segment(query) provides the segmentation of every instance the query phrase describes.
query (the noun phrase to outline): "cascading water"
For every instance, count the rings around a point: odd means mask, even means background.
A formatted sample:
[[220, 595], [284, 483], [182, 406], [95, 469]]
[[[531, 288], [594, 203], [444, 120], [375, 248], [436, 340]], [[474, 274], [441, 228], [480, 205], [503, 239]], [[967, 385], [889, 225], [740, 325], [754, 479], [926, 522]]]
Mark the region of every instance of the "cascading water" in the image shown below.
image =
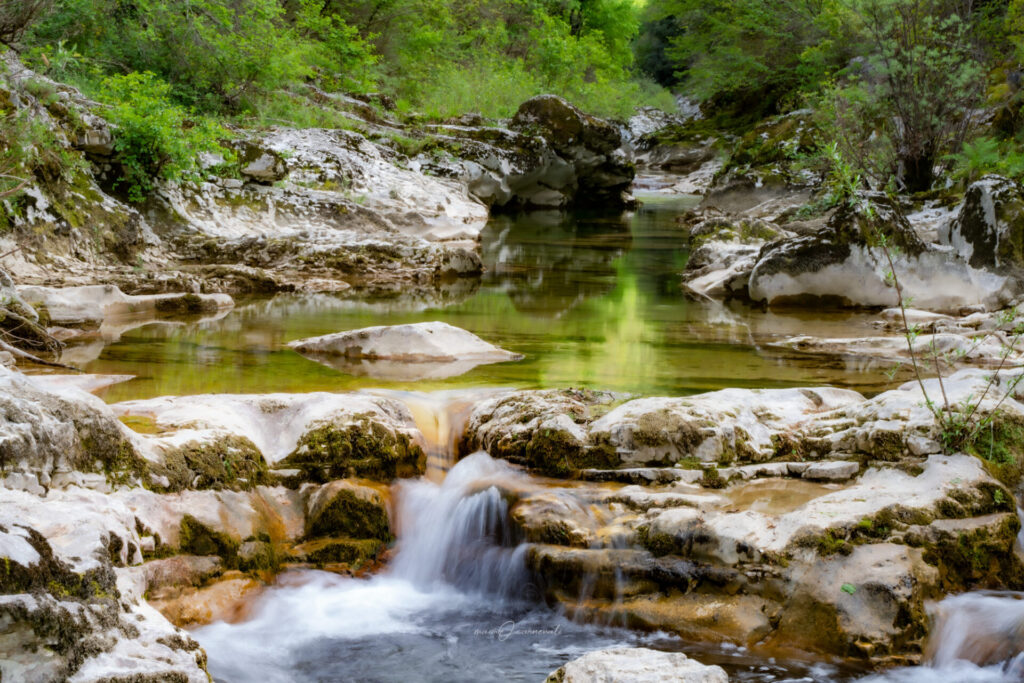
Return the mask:
[[1024, 593], [978, 591], [950, 597], [934, 605], [930, 609], [934, 624], [928, 643], [924, 666], [894, 670], [866, 679], [864, 683], [1009, 683], [1024, 680]]
[[525, 546], [520, 543], [508, 519], [508, 504], [502, 492], [526, 485], [526, 476], [504, 463], [478, 451], [459, 462], [440, 485], [423, 479], [399, 484], [397, 523], [401, 540], [399, 549], [391, 569], [391, 574], [424, 589], [429, 589], [443, 583], [453, 585], [466, 592], [516, 597], [529, 581], [524, 562]]

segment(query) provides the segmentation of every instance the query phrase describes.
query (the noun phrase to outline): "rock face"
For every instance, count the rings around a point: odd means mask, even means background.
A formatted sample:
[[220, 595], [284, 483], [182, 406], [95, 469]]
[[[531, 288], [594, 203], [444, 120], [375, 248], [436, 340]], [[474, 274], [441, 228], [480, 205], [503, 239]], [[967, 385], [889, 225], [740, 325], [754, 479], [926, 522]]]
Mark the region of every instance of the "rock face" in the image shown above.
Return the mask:
[[905, 296], [913, 299], [915, 306], [942, 312], [980, 305], [992, 310], [1006, 304], [1014, 294], [1014, 285], [1008, 278], [972, 267], [949, 252], [924, 245], [899, 211], [881, 197], [873, 196], [835, 213], [820, 233], [770, 243], [763, 248], [749, 276], [748, 292], [751, 300], [772, 305], [822, 303], [833, 305], [890, 307], [897, 302], [895, 290], [887, 280], [889, 264], [878, 243], [884, 234], [889, 244], [900, 249], [894, 258], [896, 271]]
[[959, 215], [939, 235], [941, 240], [955, 249], [972, 267], [993, 269], [997, 271], [1019, 273], [1024, 266], [1024, 192], [1018, 182], [990, 174], [968, 187]]
[[724, 670], [717, 666], [707, 666], [680, 653], [663, 652], [644, 648], [620, 648], [591, 652], [568, 663], [548, 676], [545, 683], [610, 683], [627, 680], [632, 683], [727, 683], [728, 678]]
[[289, 347], [308, 357], [350, 374], [367, 375], [383, 379], [437, 379], [460, 375], [481, 364], [518, 360], [524, 356], [503, 350], [466, 331], [440, 321], [393, 326], [381, 326], [355, 330], [290, 342]]
[[[196, 642], [172, 624], [197, 624], [230, 613], [245, 596], [263, 587], [260, 577], [291, 561], [350, 572], [375, 561], [392, 537], [385, 486], [368, 481], [340, 480], [332, 474], [343, 470], [390, 481], [397, 475], [422, 473], [423, 453], [412, 441], [418, 434], [404, 408], [385, 399], [327, 394], [304, 396], [167, 398], [117, 408], [118, 414], [144, 414], [155, 426], [144, 435], [130, 431], [102, 401], [74, 387], [82, 382], [40, 381], [0, 368], [0, 568], [0, 674], [5, 680], [48, 681], [174, 680], [199, 683], [208, 680], [205, 654]], [[294, 470], [267, 470], [283, 458]], [[293, 488], [270, 484], [286, 480]]]

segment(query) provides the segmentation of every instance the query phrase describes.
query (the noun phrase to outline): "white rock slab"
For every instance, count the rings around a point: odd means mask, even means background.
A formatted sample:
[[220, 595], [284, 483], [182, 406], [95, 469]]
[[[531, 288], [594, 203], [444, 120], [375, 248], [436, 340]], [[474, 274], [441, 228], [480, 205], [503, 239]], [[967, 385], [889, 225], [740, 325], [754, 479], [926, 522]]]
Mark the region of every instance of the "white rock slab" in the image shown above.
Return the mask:
[[404, 325], [371, 327], [294, 341], [287, 346], [308, 357], [348, 374], [363, 375], [388, 380], [442, 379], [463, 374], [479, 365], [523, 359], [522, 355], [504, 350], [467, 331], [442, 322], [426, 322]]
[[665, 652], [644, 648], [618, 648], [591, 652], [568, 663], [548, 677], [548, 683], [614, 683], [624, 681], [632, 683], [728, 683], [728, 678], [722, 667], [705, 665], [680, 653]]

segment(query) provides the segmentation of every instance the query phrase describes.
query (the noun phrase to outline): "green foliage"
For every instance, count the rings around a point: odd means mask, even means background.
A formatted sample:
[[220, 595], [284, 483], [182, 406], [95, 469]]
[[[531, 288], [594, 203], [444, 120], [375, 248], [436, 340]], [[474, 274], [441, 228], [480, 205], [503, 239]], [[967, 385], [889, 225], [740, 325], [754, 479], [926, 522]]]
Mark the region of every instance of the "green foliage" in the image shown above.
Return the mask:
[[662, 38], [671, 44], [664, 52], [677, 66], [676, 75], [682, 79], [688, 91], [696, 97], [745, 110], [753, 108], [760, 115], [788, 110], [799, 100], [797, 93], [816, 86], [828, 75], [843, 65], [852, 55], [853, 41], [846, 35], [849, 27], [845, 11], [840, 2], [804, 2], [800, 0], [662, 0], [652, 3], [648, 16], [653, 20], [670, 19], [681, 30], [676, 36]]
[[[673, 107], [671, 95], [632, 73], [632, 44], [639, 27], [639, 10], [631, 0], [570, 0], [556, 3], [540, 0], [190, 0], [183, 3], [175, 0], [55, 0], [55, 9], [30, 32], [32, 65], [58, 77], [75, 79], [96, 69], [101, 74], [150, 71], [172, 86], [172, 99], [205, 112], [261, 119], [265, 105], [275, 107], [274, 118], [291, 119], [280, 107], [289, 101], [301, 109], [304, 83], [313, 82], [322, 90], [367, 92], [381, 87], [405, 102], [405, 110], [419, 109], [438, 119], [472, 110], [491, 116], [509, 116], [524, 99], [545, 92], [556, 92], [597, 113], [626, 115], [638, 102]], [[284, 91], [300, 97], [281, 98]]]
[[133, 73], [106, 78], [100, 85], [100, 96], [108, 106], [104, 114], [116, 127], [114, 143], [122, 169], [122, 179], [131, 201], [141, 201], [153, 188], [154, 178], [172, 181], [197, 180], [203, 175], [199, 157], [204, 153], [217, 154], [230, 158], [230, 152], [219, 143], [227, 134], [219, 125], [171, 101], [171, 86], [150, 73]]
[[1016, 140], [1007, 141], [988, 136], [981, 136], [972, 141], [965, 142], [959, 152], [949, 155], [946, 159], [952, 163], [952, 178], [968, 184], [987, 174], [993, 173], [1019, 180], [1024, 179], [1024, 152]]

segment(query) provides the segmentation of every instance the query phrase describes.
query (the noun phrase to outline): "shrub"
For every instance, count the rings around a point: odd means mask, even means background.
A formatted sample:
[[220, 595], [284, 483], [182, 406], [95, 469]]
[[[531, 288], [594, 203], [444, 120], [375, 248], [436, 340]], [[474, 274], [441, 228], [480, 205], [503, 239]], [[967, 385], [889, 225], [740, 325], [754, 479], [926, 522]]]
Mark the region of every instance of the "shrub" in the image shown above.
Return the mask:
[[108, 106], [106, 116], [116, 128], [114, 143], [122, 169], [121, 183], [125, 184], [131, 201], [141, 201], [153, 188], [154, 178], [172, 181], [197, 180], [203, 175], [200, 157], [203, 153], [218, 154], [229, 160], [232, 155], [219, 141], [228, 135], [221, 126], [171, 101], [171, 87], [150, 72], [114, 76], [104, 79], [100, 85], [100, 97]]

